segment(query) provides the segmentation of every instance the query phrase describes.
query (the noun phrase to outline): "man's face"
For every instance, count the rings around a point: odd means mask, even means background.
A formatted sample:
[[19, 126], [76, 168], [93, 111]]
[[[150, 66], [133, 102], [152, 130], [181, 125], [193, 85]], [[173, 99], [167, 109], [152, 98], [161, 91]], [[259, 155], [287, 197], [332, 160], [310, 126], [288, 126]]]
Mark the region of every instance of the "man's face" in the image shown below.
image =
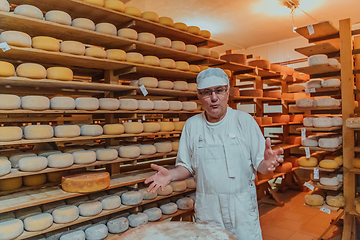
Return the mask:
[[225, 116], [226, 112], [228, 99], [229, 97], [228, 86], [214, 86], [216, 87], [212, 87], [204, 89], [198, 90], [198, 97], [202, 104], [202, 105], [206, 112], [207, 116], [209, 122], [215, 122], [219, 121]]

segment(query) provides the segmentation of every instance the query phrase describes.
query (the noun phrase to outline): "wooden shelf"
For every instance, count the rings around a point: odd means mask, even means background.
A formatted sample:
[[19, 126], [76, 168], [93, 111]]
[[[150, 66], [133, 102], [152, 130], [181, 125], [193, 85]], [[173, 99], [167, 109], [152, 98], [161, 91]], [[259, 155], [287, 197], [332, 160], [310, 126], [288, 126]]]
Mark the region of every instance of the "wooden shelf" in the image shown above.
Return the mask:
[[329, 111], [338, 110], [342, 110], [342, 108], [340, 107], [323, 108], [317, 107], [298, 107], [295, 105], [291, 105], [289, 108], [289, 113], [303, 112], [308, 111]]
[[336, 186], [328, 186], [320, 184], [320, 182], [316, 182], [312, 181], [311, 183], [314, 187], [325, 190], [329, 190], [336, 191], [340, 189], [343, 185], [342, 182], [340, 183]]
[[287, 123], [277, 123], [267, 124], [259, 125], [259, 127], [276, 127], [280, 126], [293, 125], [302, 124], [302, 122], [291, 122]]
[[312, 25], [314, 29], [314, 32], [311, 36], [309, 33], [308, 27], [306, 26], [298, 28], [295, 31], [302, 36], [307, 39], [309, 39], [309, 42], [314, 42], [335, 38], [339, 38], [339, 31], [331, 22], [327, 21], [323, 21]]
[[324, 54], [328, 55], [329, 58], [336, 56], [334, 55], [339, 55], [340, 45], [332, 42], [325, 42], [323, 43], [317, 44], [310, 46], [298, 48], [295, 48], [295, 52], [296, 51], [304, 55], [309, 57], [313, 55], [320, 54]]
[[285, 174], [287, 173], [274, 173], [273, 177], [270, 179], [264, 179], [260, 180], [257, 182], [257, 186], [267, 182], [273, 179], [280, 177]]
[[280, 144], [277, 145], [273, 146], [272, 145], [272, 150], [276, 151], [277, 150], [281, 148], [285, 150], [288, 149], [295, 148], [293, 147], [298, 147], [301, 145], [299, 144], [289, 144], [284, 143]]
[[319, 171], [329, 172], [333, 172], [339, 169], [340, 168], [334, 169], [322, 168], [318, 166], [316, 167], [308, 167], [300, 166], [299, 169], [306, 170], [314, 171], [315, 168], [321, 170]]
[[313, 127], [302, 127], [300, 128], [296, 128], [296, 131], [300, 132], [302, 128], [303, 129], [306, 129], [306, 131], [317, 132], [328, 132], [333, 131], [342, 130], [342, 127], [323, 127], [325, 128], [321, 127], [317, 128]]
[[320, 65], [316, 65], [305, 67], [298, 68], [294, 69], [294, 70], [308, 74], [311, 76], [316, 75], [331, 73], [330, 77], [331, 76], [340, 76], [340, 69], [337, 68], [332, 66], [329, 64], [322, 64]]
[[360, 169], [358, 168], [353, 168], [349, 170], [351, 172], [356, 174], [360, 174]]
[[[338, 150], [342, 148], [342, 145], [338, 146], [340, 147], [334, 148], [329, 148], [313, 147], [307, 147], [311, 150], [316, 151], [328, 151], [333, 152]], [[305, 147], [302, 146], [298, 148], [301, 150], [305, 150]]]
[[360, 215], [356, 210], [354, 205], [354, 208], [349, 212], [348, 213], [355, 216], [360, 217]]

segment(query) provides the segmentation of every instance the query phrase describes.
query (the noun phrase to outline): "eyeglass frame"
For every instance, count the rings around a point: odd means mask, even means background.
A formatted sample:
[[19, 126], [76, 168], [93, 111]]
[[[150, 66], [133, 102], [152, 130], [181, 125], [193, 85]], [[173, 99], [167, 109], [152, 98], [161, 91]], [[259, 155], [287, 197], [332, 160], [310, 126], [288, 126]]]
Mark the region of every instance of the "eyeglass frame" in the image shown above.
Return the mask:
[[[199, 95], [200, 95], [204, 98], [210, 98], [213, 94], [214, 92], [216, 96], [223, 95], [227, 92], [228, 88], [228, 86], [224, 86], [222, 87], [218, 87], [215, 89], [214, 90], [206, 89], [203, 91], [198, 90]], [[204, 93], [207, 92], [206, 94]]]

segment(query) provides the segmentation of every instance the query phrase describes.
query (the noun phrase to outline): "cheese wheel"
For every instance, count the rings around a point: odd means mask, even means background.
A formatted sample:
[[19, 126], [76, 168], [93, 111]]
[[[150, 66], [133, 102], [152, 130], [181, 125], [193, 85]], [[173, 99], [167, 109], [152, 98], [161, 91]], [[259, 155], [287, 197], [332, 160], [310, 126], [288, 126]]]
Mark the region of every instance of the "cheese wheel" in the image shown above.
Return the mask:
[[123, 28], [118, 30], [118, 36], [121, 37], [130, 39], [135, 40], [137, 40], [138, 36], [138, 34], [136, 30], [129, 28]]
[[175, 127], [173, 122], [159, 122], [160, 124], [160, 131], [163, 132], [169, 132], [174, 131], [174, 129]]
[[24, 16], [38, 19], [43, 20], [43, 16], [44, 18], [42, 11], [38, 8], [34, 6], [25, 4], [17, 6], [14, 10], [14, 13], [19, 15], [23, 15]]
[[23, 233], [24, 229], [24, 226], [22, 221], [18, 219], [8, 219], [4, 221], [1, 221], [0, 224], [0, 239], [14, 239]]
[[211, 54], [210, 50], [207, 48], [198, 48], [198, 54], [204, 56], [208, 56], [208, 58]]
[[46, 174], [39, 174], [37, 175], [24, 176], [23, 179], [23, 185], [26, 186], [31, 187], [35, 186], [39, 186], [45, 184], [46, 180]]
[[48, 167], [55, 168], [61, 168], [70, 167], [74, 162], [74, 158], [72, 154], [68, 153], [61, 153], [57, 154], [53, 154], [47, 157], [48, 163]]
[[105, 124], [103, 127], [103, 131], [105, 135], [119, 135], [124, 133], [124, 126], [121, 124]]
[[191, 198], [187, 197], [183, 197], [185, 198], [181, 198], [176, 201], [176, 206], [177, 204], [178, 209], [184, 210], [188, 210], [193, 208], [194, 206], [194, 202]]
[[313, 157], [307, 158], [303, 156], [299, 158], [299, 164], [300, 166], [309, 167], [316, 167], [318, 163], [318, 162], [317, 158]]
[[161, 187], [159, 187], [157, 191], [157, 195], [162, 196], [166, 196], [172, 194], [173, 190], [171, 185], [166, 185], [163, 191]]
[[136, 227], [147, 224], [148, 222], [148, 216], [144, 213], [138, 213], [136, 214], [132, 214], [128, 217], [129, 223], [130, 226], [132, 227]]
[[160, 208], [154, 207], [149, 209], [148, 209], [143, 212], [145, 214], [148, 216], [148, 221], [155, 221], [159, 220], [162, 216], [162, 212]]
[[53, 210], [52, 214], [54, 223], [62, 224], [67, 223], [74, 221], [79, 218], [79, 208], [73, 205], [68, 205], [66, 206], [61, 206]]
[[335, 68], [340, 69], [341, 67], [341, 65], [338, 60], [334, 58], [332, 58], [328, 59], [328, 61], [329, 65]]
[[121, 196], [121, 200], [122, 204], [127, 205], [135, 205], [140, 204], [143, 200], [143, 196], [141, 192], [137, 191], [130, 191], [123, 193]]
[[218, 59], [220, 58], [220, 53], [218, 51], [212, 50], [210, 52], [210, 57], [212, 57]]
[[22, 63], [24, 64], [20, 64], [16, 69], [16, 75], [19, 77], [24, 77], [36, 79], [42, 79], [46, 78], [46, 74], [47, 74], [46, 70], [42, 65], [34, 63]]
[[317, 194], [313, 194], [311, 195], [306, 195], [305, 198], [305, 202], [307, 205], [314, 206], [322, 206], [324, 202], [324, 200], [323, 196]]
[[11, 46], [11, 45], [19, 47], [26, 47], [31, 48], [31, 38], [28, 34], [18, 31], [5, 31], [0, 34], [0, 42], [5, 42], [9, 45]]
[[10, 156], [9, 160], [11, 164], [11, 167], [14, 168], [18, 168], [18, 163], [20, 160], [21, 159], [27, 157], [33, 157], [38, 156], [34, 153], [28, 152], [21, 152], [19, 153], [15, 153], [11, 155]]
[[189, 65], [186, 61], [176, 61], [175, 64], [175, 68], [179, 70], [188, 71], [189, 71], [190, 66]]
[[169, 17], [160, 17], [159, 19], [159, 23], [167, 26], [173, 27], [174, 23], [173, 19]]
[[100, 161], [109, 161], [117, 159], [118, 155], [118, 151], [114, 149], [100, 149], [96, 151], [96, 159]]
[[307, 117], [303, 119], [303, 125], [306, 127], [312, 127], [313, 125], [313, 119], [315, 119], [311, 117]]
[[146, 188], [142, 188], [144, 189], [140, 189], [139, 192], [141, 192], [142, 196], [143, 196], [143, 200], [149, 200], [153, 199], [157, 197], [157, 193], [155, 192], [156, 193], [152, 192], [148, 192]]
[[103, 134], [103, 129], [100, 125], [94, 124], [85, 124], [80, 127], [80, 135], [83, 136], [98, 136]]
[[161, 210], [163, 214], [167, 215], [171, 214], [175, 214], [173, 213], [177, 212], [178, 208], [176, 204], [174, 203], [169, 203], [165, 204], [161, 206], [160, 207]]
[[88, 164], [96, 161], [96, 153], [93, 151], [88, 150], [85, 150], [81, 151], [77, 151], [72, 153], [72, 154], [74, 158], [74, 163], [77, 164]]
[[125, 133], [132, 134], [140, 133], [143, 132], [143, 123], [139, 122], [126, 122], [123, 124], [124, 126]]
[[124, 146], [120, 147], [119, 152], [119, 156], [123, 158], [135, 158], [139, 156], [140, 156], [140, 149], [139, 147], [134, 145], [135, 146]]
[[345, 205], [345, 200], [344, 196], [338, 195], [336, 196], [326, 196], [326, 201], [327, 205], [335, 207], [344, 207]]
[[173, 24], [173, 27], [180, 30], [185, 31], [187, 31], [188, 28], [186, 24], [181, 22], [177, 22]]
[[47, 158], [45, 157], [33, 156], [35, 157], [29, 157], [21, 158], [18, 163], [19, 169], [20, 170], [22, 171], [33, 172], [39, 171], [46, 168], [48, 163]]
[[109, 219], [109, 221], [107, 223], [108, 231], [111, 233], [115, 234], [125, 232], [129, 227], [129, 222], [127, 218], [125, 217], [116, 217]]
[[108, 233], [108, 229], [104, 223], [100, 223], [100, 224], [93, 225], [89, 227], [85, 230], [85, 238], [88, 240], [95, 240], [104, 239], [107, 237]]
[[38, 36], [33, 38], [32, 39], [32, 47], [38, 49], [57, 52], [60, 50], [60, 41], [54, 38], [45, 36]]
[[187, 182], [186, 183], [187, 189], [195, 189], [196, 187], [196, 183], [194, 179], [195, 178], [189, 178], [183, 181]]
[[306, 83], [305, 85], [307, 89], [316, 88], [321, 88], [321, 82], [324, 80], [320, 78], [314, 78], [316, 79], [311, 79], [307, 82]]
[[99, 107], [99, 101], [97, 98], [91, 97], [79, 97], [75, 99], [75, 103], [76, 109], [81, 110], [88, 110], [92, 111], [93, 110], [97, 110]]
[[334, 78], [332, 79], [322, 80], [321, 83], [321, 87], [340, 87], [341, 83], [340, 79]]
[[196, 102], [188, 101], [183, 101], [182, 104], [182, 109], [185, 111], [195, 111], [197, 109], [197, 105]]
[[196, 45], [187, 44], [185, 47], [185, 51], [191, 53], [197, 54], [198, 53], [198, 49]]
[[83, 0], [84, 2], [89, 3], [95, 5], [102, 6], [103, 8], [104, 4], [104, 0]]
[[15, 190], [21, 187], [22, 185], [22, 177], [14, 177], [16, 178], [2, 179], [0, 181], [0, 190], [3, 191], [8, 191]]
[[275, 172], [284, 173], [291, 172], [293, 166], [291, 162], [283, 162], [282, 164], [277, 167], [276, 166]]
[[105, 8], [107, 8], [122, 12], [126, 11], [125, 10], [125, 5], [122, 1], [118, 0], [105, 0], [104, 5]]
[[[0, 61], [0, 77], [7, 77], [14, 76], [15, 72], [15, 67], [10, 63], [2, 61]], [[1, 38], [1, 34], [0, 36]], [[1, 39], [0, 41], [1, 43]]]
[[150, 11], [145, 11], [147, 12], [143, 12], [141, 15], [142, 18], [155, 22], [159, 22], [159, 17], [157, 13]]
[[185, 81], [175, 81], [174, 84], [173, 88], [174, 90], [187, 91], [188, 89], [188, 83]]
[[138, 109], [141, 110], [150, 110], [154, 109], [154, 103], [150, 100], [138, 100]]
[[323, 160], [319, 162], [319, 166], [323, 168], [336, 169], [340, 166], [338, 164], [337, 162], [333, 160], [329, 160], [325, 159], [326, 160]]
[[311, 66], [324, 64], [328, 64], [328, 56], [324, 54], [315, 54], [317, 55], [313, 55], [308, 58], [308, 65]]
[[52, 126], [48, 125], [29, 125], [24, 128], [24, 135], [25, 139], [45, 139], [52, 138], [54, 133], [53, 130]]
[[86, 217], [90, 216], [94, 216], [98, 214], [102, 211], [102, 206], [101, 202], [97, 201], [89, 201], [81, 203], [80, 203], [78, 207], [80, 215]]
[[144, 64], [154, 66], [158, 66], [160, 65], [160, 61], [158, 57], [154, 56], [145, 56], [144, 59]]
[[11, 169], [11, 163], [5, 156], [4, 158], [0, 157], [0, 176], [6, 175], [6, 174], [10, 173]]
[[299, 107], [313, 107], [314, 105], [314, 100], [310, 98], [305, 98], [303, 99], [297, 99], [296, 102], [296, 106]]
[[145, 145], [141, 145], [139, 146], [140, 150], [140, 154], [143, 155], [151, 155], [156, 153], [156, 147], [153, 145], [147, 144], [143, 144]]
[[108, 210], [113, 209], [120, 207], [121, 203], [121, 199], [120, 196], [116, 195], [110, 195], [99, 198], [102, 205], [102, 209], [104, 210]]
[[72, 81], [73, 79], [73, 72], [70, 68], [62, 67], [51, 67], [47, 69], [47, 78], [50, 79], [66, 81]]
[[135, 99], [134, 99], [123, 98], [119, 100], [120, 102], [120, 109], [123, 110], [134, 110], [138, 109], [138, 101]]
[[71, 240], [75, 239], [80, 240], [85, 240], [85, 235], [84, 231], [79, 229], [80, 230], [77, 230], [67, 231], [60, 236], [60, 240]]
[[50, 101], [47, 97], [43, 96], [25, 96], [21, 98], [21, 106], [23, 109], [34, 110], [42, 110], [49, 109], [50, 107]]
[[126, 7], [125, 9], [125, 13], [133, 16], [140, 17], [141, 17], [141, 12], [138, 8], [134, 7]]
[[329, 98], [327, 97], [325, 98], [320, 98], [315, 100], [314, 102], [314, 106], [321, 107], [334, 107], [338, 105], [339, 105], [339, 100], [329, 97]]
[[116, 37], [117, 33], [117, 30], [115, 25], [110, 23], [99, 23], [95, 25], [95, 31], [101, 33], [107, 34], [110, 35], [115, 35]]
[[337, 166], [341, 166], [343, 163], [343, 156], [336, 156], [334, 159], [334, 161], [339, 165]]
[[[21, 105], [21, 99], [19, 96], [10, 94], [0, 94], [0, 109], [2, 110], [6, 110], [19, 109]], [[0, 66], [1, 68], [1, 63]]]
[[186, 47], [185, 43], [182, 41], [172, 41], [171, 44], [171, 48], [177, 50], [181, 51], [185, 51]]
[[171, 187], [172, 185], [173, 191], [180, 192], [185, 191], [187, 187], [186, 182], [184, 181], [174, 181], [170, 182]]
[[0, 11], [9, 12], [10, 10], [10, 5], [8, 1], [6, 0], [0, 0]]
[[149, 43], [151, 44], [155, 44], [155, 40], [156, 38], [154, 34], [146, 32], [141, 32], [143, 33], [139, 33], [138, 36], [137, 40], [143, 42]]
[[14, 141], [19, 140], [22, 138], [23, 132], [21, 128], [19, 127], [8, 127], [4, 126], [6, 127], [0, 127], [0, 141], [4, 141], [5, 142], [10, 141]]
[[81, 132], [80, 127], [77, 125], [59, 125], [54, 128], [54, 133], [55, 137], [64, 138], [69, 138], [76, 137], [80, 136]]
[[177, 131], [182, 131], [185, 124], [185, 121], [181, 121], [177, 122], [173, 122], [174, 124], [174, 130]]
[[143, 131], [145, 132], [152, 133], [159, 132], [160, 130], [160, 124], [157, 122], [143, 122]]
[[343, 124], [342, 117], [332, 117], [332, 126], [342, 126]]
[[313, 118], [313, 126], [316, 127], [332, 127], [332, 118], [330, 117], [320, 117], [318, 118]]
[[85, 18], [77, 18], [72, 20], [72, 24], [70, 24], [74, 27], [80, 28], [83, 29], [95, 31], [95, 24], [92, 20]]
[[121, 61], [125, 61], [126, 59], [126, 52], [124, 50], [118, 49], [110, 49], [106, 50], [106, 58], [108, 59]]
[[[159, 153], [164, 153], [171, 152], [172, 150], [172, 146], [171, 142], [158, 142], [153, 145], [156, 147], [156, 151]], [[185, 187], [186, 189], [186, 186]], [[175, 192], [175, 189], [174, 190]]]
[[[158, 85], [158, 80], [156, 78], [152, 77], [141, 77], [140, 79], [139, 77], [138, 84], [139, 86], [144, 85], [145, 87], [156, 88]], [[149, 57], [148, 55], [147, 57]]]
[[107, 57], [106, 51], [104, 49], [97, 47], [89, 47], [85, 49], [85, 56], [96, 57], [94, 58], [99, 58], [103, 59]]
[[201, 30], [200, 33], [201, 36], [205, 38], [210, 38], [211, 37], [211, 33], [207, 30]]
[[302, 140], [301, 144], [304, 146], [309, 147], [316, 147], [320, 144], [318, 144], [318, 140], [317, 139], [313, 139], [307, 138], [303, 140]]
[[339, 185], [339, 181], [337, 177], [338, 176], [327, 176], [325, 177], [320, 177], [320, 184], [327, 186], [335, 186]]
[[73, 98], [69, 97], [52, 97], [54, 98], [50, 99], [50, 108], [54, 110], [70, 110], [75, 109], [75, 101]]
[[174, 60], [173, 59], [169, 59], [163, 58], [165, 59], [160, 59], [160, 67], [168, 68], [173, 69], [176, 67], [176, 64]]
[[179, 147], [179, 141], [175, 141], [171, 142], [172, 146], [172, 150], [174, 151], [178, 151]]
[[188, 30], [188, 32], [196, 35], [200, 35], [201, 32], [199, 27], [195, 26], [188, 26], [187, 32]]
[[31, 232], [41, 231], [44, 230], [49, 227], [53, 224], [53, 218], [51, 214], [47, 213], [41, 213], [36, 215], [30, 216], [24, 219], [24, 229]]
[[335, 148], [339, 146], [340, 144], [340, 143], [338, 138], [320, 138], [318, 142], [319, 142], [319, 147], [326, 148]]
[[[73, 175], [67, 176], [63, 176], [61, 185], [63, 190], [69, 192], [73, 192], [86, 193], [99, 191], [105, 189], [110, 186], [110, 176], [108, 172], [94, 172], [92, 173], [84, 173]], [[102, 208], [102, 207], [100, 202], [98, 202], [100, 205], [100, 212]], [[94, 153], [96, 158], [96, 154], [93, 152]], [[82, 216], [81, 212], [81, 210], [80, 213]], [[80, 210], [80, 206], [79, 209]]]
[[168, 89], [172, 89], [174, 85], [175, 84], [171, 81], [165, 80], [160, 80], [162, 81], [158, 81], [158, 88]]
[[169, 48], [171, 47], [171, 39], [170, 39], [166, 37], [157, 37], [155, 40], [155, 45], [156, 45]]
[[66, 53], [78, 55], [84, 55], [85, 53], [85, 45], [80, 42], [74, 41], [62, 41], [60, 45], [60, 51]]
[[63, 11], [55, 10], [50, 10], [52, 11], [48, 11], [45, 15], [45, 20], [65, 25], [69, 25], [70, 26], [72, 22], [71, 16], [67, 13]]
[[99, 108], [103, 110], [117, 110], [119, 108], [120, 104], [119, 100], [115, 98], [100, 98], [99, 101]]
[[167, 110], [169, 109], [169, 105], [168, 101], [160, 100], [155, 100], [153, 101], [154, 105], [154, 109], [157, 110]]
[[169, 105], [169, 110], [175, 111], [179, 111], [182, 110], [182, 105], [181, 101], [167, 101]]
[[126, 55], [126, 60], [127, 62], [140, 63], [144, 63], [144, 59], [142, 54], [134, 52], [128, 52]]

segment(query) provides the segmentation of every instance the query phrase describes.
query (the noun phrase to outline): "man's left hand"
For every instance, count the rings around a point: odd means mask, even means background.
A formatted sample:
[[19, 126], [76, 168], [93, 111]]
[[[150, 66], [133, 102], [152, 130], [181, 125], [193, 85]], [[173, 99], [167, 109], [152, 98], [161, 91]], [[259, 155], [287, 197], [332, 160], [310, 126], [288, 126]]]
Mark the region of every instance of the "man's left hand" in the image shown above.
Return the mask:
[[263, 160], [266, 169], [269, 171], [274, 171], [277, 166], [278, 166], [284, 161], [282, 157], [281, 156], [284, 152], [282, 148], [279, 149], [275, 151], [271, 149], [271, 140], [270, 138], [266, 138], [265, 145], [264, 158], [264, 162]]

